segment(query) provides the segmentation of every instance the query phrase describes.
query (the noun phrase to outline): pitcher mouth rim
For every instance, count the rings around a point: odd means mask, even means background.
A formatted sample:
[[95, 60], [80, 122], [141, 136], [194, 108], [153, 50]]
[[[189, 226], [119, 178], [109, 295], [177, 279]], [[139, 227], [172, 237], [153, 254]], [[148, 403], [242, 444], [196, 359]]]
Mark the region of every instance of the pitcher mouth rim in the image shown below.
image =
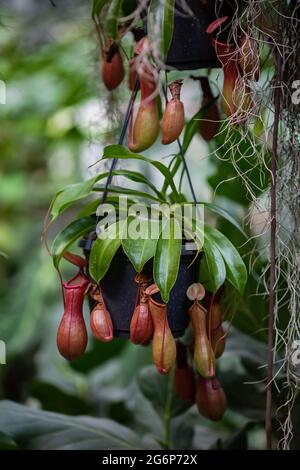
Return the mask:
[[[65, 282], [63, 284], [64, 289], [68, 290], [69, 289], [81, 289], [89, 284], [90, 281], [86, 278], [85, 274], [81, 271], [77, 272], [72, 278]], [[81, 282], [77, 284], [71, 284], [73, 281], [77, 279], [77, 278], [80, 279], [81, 277]]]

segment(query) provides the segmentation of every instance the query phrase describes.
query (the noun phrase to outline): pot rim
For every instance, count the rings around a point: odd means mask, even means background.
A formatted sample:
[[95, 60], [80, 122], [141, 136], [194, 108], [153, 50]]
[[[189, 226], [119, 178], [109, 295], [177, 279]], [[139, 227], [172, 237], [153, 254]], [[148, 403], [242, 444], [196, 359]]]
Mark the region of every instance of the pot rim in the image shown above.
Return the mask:
[[[190, 256], [194, 256], [198, 253], [200, 256], [202, 252], [203, 254], [203, 250], [202, 248], [199, 252], [196, 248], [193, 249], [189, 249], [185, 246], [190, 244], [192, 245], [196, 245], [192, 242], [183, 241], [182, 246], [181, 257]], [[84, 253], [90, 253], [91, 249], [86, 249], [86, 244], [87, 240], [83, 238], [79, 241], [79, 247], [83, 248]], [[130, 261], [126, 254], [121, 246], [117, 251], [115, 255], [116, 256], [122, 256], [126, 257], [128, 261]]]

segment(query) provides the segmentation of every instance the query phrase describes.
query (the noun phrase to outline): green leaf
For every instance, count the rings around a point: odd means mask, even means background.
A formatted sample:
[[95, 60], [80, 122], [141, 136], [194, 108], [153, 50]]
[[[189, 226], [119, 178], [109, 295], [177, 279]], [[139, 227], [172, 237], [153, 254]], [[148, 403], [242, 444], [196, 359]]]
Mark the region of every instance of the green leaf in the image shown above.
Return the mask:
[[[150, 238], [151, 232], [151, 223], [156, 223], [156, 221], [152, 220], [146, 221], [148, 228], [146, 238], [139, 238], [135, 239], [130, 237], [130, 233], [128, 233], [126, 238], [123, 238], [122, 242], [122, 246], [124, 251], [134, 267], [137, 272], [141, 272], [146, 262], [152, 258], [155, 254], [157, 243], [157, 238]], [[128, 217], [128, 226], [135, 218], [135, 220], [139, 219], [136, 217]]]
[[[164, 226], [161, 232], [157, 245], [157, 247], [154, 259], [154, 280], [160, 290], [161, 296], [164, 302], [167, 303], [169, 299], [169, 295], [176, 281], [179, 267], [182, 245], [182, 239], [176, 238], [175, 237], [177, 233], [181, 233], [181, 228], [179, 222], [171, 216]], [[165, 232], [167, 224], [169, 224], [169, 234]]]
[[146, 162], [150, 164], [160, 171], [168, 183], [171, 188], [175, 198], [176, 202], [180, 202], [180, 195], [179, 195], [171, 173], [169, 169], [165, 165], [158, 161], [152, 160], [141, 155], [132, 152], [127, 149], [121, 145], [108, 145], [104, 150], [103, 159], [117, 158], [124, 159], [135, 159]]
[[186, 238], [192, 240], [195, 244], [198, 252], [202, 251], [203, 250], [204, 240], [204, 225], [203, 220], [196, 219], [189, 216], [184, 215], [183, 218], [184, 229], [185, 235]]
[[147, 12], [147, 34], [151, 44], [156, 44], [157, 49], [161, 50], [162, 40], [162, 25], [163, 9], [163, 5], [161, 0], [151, 0], [148, 7]]
[[259, 382], [263, 382], [263, 378], [258, 376], [257, 372], [258, 366], [255, 367], [255, 372], [246, 371], [242, 372], [244, 367], [241, 369], [240, 361], [238, 356], [234, 356], [236, 361], [235, 366], [231, 367], [230, 373], [220, 369], [218, 372], [218, 378], [223, 388], [227, 398], [229, 408], [255, 422], [263, 422], [265, 411], [265, 403], [264, 390], [259, 386]]
[[213, 241], [217, 245], [218, 249], [221, 253], [225, 263], [226, 267], [226, 276], [229, 282], [241, 293], [243, 293], [247, 280], [247, 270], [245, 265], [241, 257], [236, 249], [230, 241], [220, 232], [216, 229], [206, 224], [205, 225], [205, 236]]
[[53, 450], [99, 450], [116, 449], [129, 450], [146, 449], [146, 447], [138, 436], [128, 428], [117, 423], [109, 419], [98, 419], [87, 416], [74, 417], [62, 414], [43, 411], [32, 408], [9, 401], [0, 401], [0, 427], [3, 432], [8, 435], [24, 449]]
[[108, 3], [108, 0], [93, 0], [92, 11], [92, 17], [93, 19], [100, 16], [102, 10], [106, 3]]
[[[168, 400], [169, 384], [170, 375], [162, 375], [158, 373], [154, 366], [150, 366], [144, 367], [138, 376], [138, 384], [141, 391], [145, 397], [149, 400], [159, 416], [164, 416], [164, 415]], [[173, 417], [178, 416], [191, 407], [191, 404], [181, 399], [176, 393], [173, 386], [173, 390], [170, 414]]]
[[68, 247], [72, 244], [82, 236], [92, 231], [95, 227], [95, 217], [91, 216], [86, 216], [88, 217], [83, 217], [72, 222], [62, 230], [58, 233], [52, 244], [51, 251], [54, 265], [57, 269], [63, 253], [68, 249]]
[[[241, 332], [254, 336], [259, 340], [265, 342], [267, 341], [268, 318], [268, 302], [265, 294], [264, 285], [257, 285], [257, 275], [255, 271], [249, 275], [243, 296], [229, 283], [225, 283], [225, 288], [222, 294], [222, 300], [226, 306], [229, 312], [236, 312], [233, 319], [233, 323]], [[287, 318], [284, 319], [284, 324], [286, 324]], [[286, 312], [281, 310], [281, 315]]]
[[121, 15], [121, 11], [123, 0], [113, 0], [110, 2], [110, 6], [107, 14], [106, 23], [106, 28], [108, 36], [115, 40], [118, 39], [118, 21]]
[[115, 254], [118, 249], [121, 245], [122, 241], [122, 236], [124, 225], [128, 219], [124, 219], [110, 225], [102, 232], [104, 238], [98, 238], [93, 244], [90, 256], [89, 265], [90, 273], [96, 283], [99, 283], [106, 273]]
[[148, 9], [148, 35], [151, 41], [157, 44], [158, 42], [162, 53], [162, 59], [165, 60], [167, 56], [171, 43], [173, 34], [174, 22], [174, 16], [175, 0], [151, 0]]
[[[225, 281], [226, 277], [226, 269], [224, 261], [222, 256], [217, 246], [207, 234], [205, 231], [204, 250], [207, 270], [209, 275], [209, 278], [207, 282], [203, 282], [207, 290], [214, 293], [222, 286]], [[201, 260], [200, 271], [201, 276], [201, 268], [204, 266]]]

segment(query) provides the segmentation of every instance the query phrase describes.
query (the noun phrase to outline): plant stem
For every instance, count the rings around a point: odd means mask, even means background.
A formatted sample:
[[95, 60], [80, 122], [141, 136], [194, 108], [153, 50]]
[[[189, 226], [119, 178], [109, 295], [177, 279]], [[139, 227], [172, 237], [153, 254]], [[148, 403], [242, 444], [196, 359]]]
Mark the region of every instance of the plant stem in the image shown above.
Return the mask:
[[[126, 133], [130, 119], [132, 109], [134, 105], [135, 100], [139, 87], [139, 83], [137, 79], [135, 85], [135, 86], [130, 99], [125, 116], [118, 142], [119, 146], [123, 144]], [[117, 163], [118, 159], [114, 158], [111, 163], [111, 168], [110, 166], [109, 174], [107, 179], [102, 197], [101, 203], [104, 204], [107, 197], [107, 195], [109, 191], [109, 185], [111, 184], [113, 177], [113, 171]]]
[[282, 20], [283, 10], [282, 0], [278, 0], [278, 13], [276, 46], [276, 79], [274, 95], [274, 109], [275, 107], [274, 119], [272, 153], [271, 172], [271, 225], [270, 248], [270, 275], [269, 298], [268, 336], [268, 356], [267, 361], [268, 365], [267, 376], [267, 387], [266, 402], [265, 419], [266, 441], [266, 448], [272, 451], [272, 402], [273, 368], [273, 342], [274, 314], [276, 299], [276, 234], [277, 230], [276, 215], [277, 208], [276, 193], [277, 166], [278, 156], [278, 137], [280, 114], [282, 75], [282, 57], [283, 49], [282, 45], [283, 37], [283, 24]]
[[[178, 169], [180, 166], [182, 162], [182, 159], [180, 154], [177, 154], [174, 165], [172, 169], [170, 167], [170, 172], [171, 172], [173, 179], [176, 174]], [[165, 180], [162, 187], [161, 192], [165, 195], [168, 188], [168, 182]]]
[[170, 448], [170, 434], [171, 414], [172, 408], [173, 390], [175, 367], [173, 367], [169, 373], [167, 390], [167, 394], [164, 412], [163, 421], [163, 446], [166, 450]]

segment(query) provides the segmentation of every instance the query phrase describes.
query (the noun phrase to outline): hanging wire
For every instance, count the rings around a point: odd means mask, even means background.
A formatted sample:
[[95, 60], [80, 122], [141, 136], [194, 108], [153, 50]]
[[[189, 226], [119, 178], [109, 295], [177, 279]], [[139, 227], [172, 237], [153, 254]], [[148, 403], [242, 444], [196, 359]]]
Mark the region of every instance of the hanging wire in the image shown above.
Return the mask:
[[[135, 84], [135, 87], [129, 102], [125, 116], [120, 135], [118, 142], [119, 145], [122, 145], [124, 141], [130, 118], [131, 113], [135, 100], [139, 87], [139, 83], [138, 80]], [[106, 200], [109, 188], [110, 183], [111, 184], [113, 176], [113, 172], [116, 166], [118, 159], [119, 158], [114, 158], [112, 161], [107, 180], [104, 189], [101, 201], [101, 204], [104, 204]]]
[[[129, 102], [127, 108], [118, 142], [119, 145], [122, 145], [124, 141], [128, 127], [129, 122], [134, 103], [139, 89], [139, 81], [137, 80]], [[185, 153], [182, 146], [180, 139], [178, 137], [177, 142], [180, 156], [182, 160], [183, 164], [184, 170], [187, 176], [188, 182], [192, 196], [194, 202], [197, 208], [197, 200], [191, 177], [187, 162], [185, 157]], [[118, 158], [114, 158], [111, 163], [108, 176], [106, 182], [103, 193], [101, 199], [100, 204], [104, 204], [106, 200], [109, 191], [109, 187], [112, 181], [113, 177], [113, 172], [117, 164]], [[97, 216], [95, 224], [95, 229], [90, 233], [88, 238], [85, 243], [84, 248], [85, 252], [90, 252], [94, 241], [96, 238], [96, 228], [100, 220], [101, 216]], [[167, 99], [167, 92], [164, 86], [163, 91], [166, 101]]]

